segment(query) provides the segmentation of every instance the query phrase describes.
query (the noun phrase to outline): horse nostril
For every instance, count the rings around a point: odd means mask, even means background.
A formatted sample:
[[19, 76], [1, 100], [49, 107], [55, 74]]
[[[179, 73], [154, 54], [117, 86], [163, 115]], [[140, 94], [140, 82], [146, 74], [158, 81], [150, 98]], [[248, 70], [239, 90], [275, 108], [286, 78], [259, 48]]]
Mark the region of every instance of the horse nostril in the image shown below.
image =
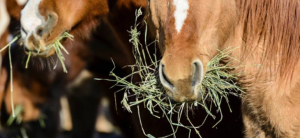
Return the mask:
[[48, 14], [48, 19], [49, 21], [52, 17], [52, 15], [50, 14]]
[[192, 86], [194, 87], [200, 85], [203, 78], [203, 65], [201, 61], [200, 60], [196, 60], [193, 64], [193, 68], [194, 70], [192, 78]]
[[43, 30], [44, 29], [41, 28], [37, 29], [37, 33], [36, 31], [37, 35], [39, 35], [41, 38], [43, 34]]
[[28, 34], [26, 30], [22, 27], [21, 26], [21, 31], [22, 31], [27, 35]]
[[173, 85], [170, 81], [166, 75], [164, 70], [165, 66], [164, 67], [163, 63], [160, 63], [159, 70], [159, 77], [162, 84], [162, 85], [171, 91], [172, 91], [174, 86]]

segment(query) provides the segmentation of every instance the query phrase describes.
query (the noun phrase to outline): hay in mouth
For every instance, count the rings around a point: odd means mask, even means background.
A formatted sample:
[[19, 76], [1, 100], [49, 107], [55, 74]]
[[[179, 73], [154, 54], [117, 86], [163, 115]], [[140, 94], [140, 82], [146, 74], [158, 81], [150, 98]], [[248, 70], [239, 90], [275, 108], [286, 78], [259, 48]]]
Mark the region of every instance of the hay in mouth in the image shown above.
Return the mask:
[[[74, 37], [70, 34], [68, 32], [64, 32], [54, 43], [49, 46], [48, 47], [46, 51], [49, 51], [54, 48], [54, 49], [59, 60], [62, 66], [64, 72], [67, 73], [68, 73], [68, 72], [64, 63], [65, 58], [64, 57], [63, 52], [62, 54], [62, 49], [66, 54], [70, 54], [68, 52], [61, 43], [61, 39], [62, 40], [66, 38], [70, 38], [69, 39], [73, 40]], [[27, 69], [28, 67], [29, 62], [31, 57], [31, 55], [36, 55], [31, 52], [33, 51], [29, 51], [28, 54], [28, 56], [26, 62], [25, 68]], [[39, 54], [39, 50], [38, 53], [36, 54]]]
[[[136, 11], [136, 16], [135, 25], [131, 27], [130, 33], [131, 39], [129, 40], [133, 46], [133, 54], [136, 61], [135, 65], [130, 66], [133, 72], [127, 76], [122, 78], [114, 73], [114, 69], [110, 72], [110, 76], [114, 77], [114, 79], [95, 79], [98, 80], [105, 80], [117, 83], [112, 87], [121, 87], [121, 89], [115, 93], [124, 92], [124, 95], [121, 103], [128, 112], [132, 113], [131, 108], [135, 106], [137, 107], [139, 117], [141, 126], [143, 126], [141, 120], [139, 105], [143, 105], [147, 108], [151, 115], [158, 118], [164, 117], [168, 120], [173, 131], [173, 133], [162, 137], [168, 137], [174, 135], [174, 138], [179, 126], [189, 130], [189, 137], [193, 128], [200, 138], [201, 137], [200, 133], [197, 129], [201, 127], [206, 120], [209, 115], [214, 119], [217, 117], [211, 112], [212, 106], [216, 107], [218, 112], [221, 116], [220, 120], [212, 127], [215, 127], [223, 118], [221, 107], [222, 99], [226, 101], [230, 109], [228, 96], [231, 94], [237, 96], [241, 96], [242, 90], [236, 83], [236, 74], [231, 74], [229, 71], [239, 67], [230, 67], [225, 61], [231, 58], [229, 55], [235, 48], [229, 48], [221, 51], [207, 64], [207, 68], [199, 93], [202, 97], [202, 101], [195, 101], [191, 104], [185, 103], [174, 103], [166, 94], [158, 79], [158, 73], [159, 61], [156, 56], [156, 49], [154, 54], [149, 52], [148, 46], [156, 45], [157, 40], [147, 45], [147, 26], [145, 32], [145, 46], [140, 42], [139, 37], [141, 33], [137, 29], [140, 24], [136, 21], [142, 14], [141, 9]], [[186, 112], [186, 116], [191, 126], [185, 126], [180, 122], [183, 111], [188, 110], [190, 106], [200, 106], [205, 109], [207, 115], [203, 123], [198, 126], [193, 125], [188, 116], [188, 111]], [[137, 83], [132, 83], [132, 78], [137, 75], [139, 76], [141, 81]], [[176, 113], [178, 114], [176, 123], [172, 121], [172, 115]], [[150, 134], [146, 134], [145, 130], [141, 127], [145, 136], [152, 138], [155, 137]], [[129, 101], [129, 97], [135, 97], [133, 101]], [[157, 108], [162, 110], [158, 112]]]

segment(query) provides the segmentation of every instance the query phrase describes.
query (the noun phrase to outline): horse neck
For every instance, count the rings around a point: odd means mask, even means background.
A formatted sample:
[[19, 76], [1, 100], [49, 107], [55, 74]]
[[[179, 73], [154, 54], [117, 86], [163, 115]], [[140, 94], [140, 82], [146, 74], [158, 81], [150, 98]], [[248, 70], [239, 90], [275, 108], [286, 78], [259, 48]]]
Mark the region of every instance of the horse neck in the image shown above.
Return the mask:
[[[239, 61], [232, 64], [235, 66], [243, 64], [245, 66], [237, 70], [245, 72], [244, 76], [245, 80], [252, 78], [256, 78], [251, 80], [253, 82], [258, 81], [273, 82], [279, 86], [283, 86], [287, 84], [291, 86], [299, 80], [296, 70], [300, 69], [299, 61], [300, 49], [298, 36], [300, 35], [298, 22], [299, 24], [300, 14], [299, 15], [300, 9], [296, 7], [300, 5], [294, 2], [288, 1], [277, 3], [271, 3], [270, 1], [252, 0], [253, 1], [236, 0], [238, 16], [238, 21], [234, 30], [225, 46], [225, 48], [231, 47], [236, 48], [230, 55]], [[281, 12], [277, 14], [276, 11], [269, 10], [271, 9], [280, 10]], [[279, 9], [274, 8], [279, 6]]]

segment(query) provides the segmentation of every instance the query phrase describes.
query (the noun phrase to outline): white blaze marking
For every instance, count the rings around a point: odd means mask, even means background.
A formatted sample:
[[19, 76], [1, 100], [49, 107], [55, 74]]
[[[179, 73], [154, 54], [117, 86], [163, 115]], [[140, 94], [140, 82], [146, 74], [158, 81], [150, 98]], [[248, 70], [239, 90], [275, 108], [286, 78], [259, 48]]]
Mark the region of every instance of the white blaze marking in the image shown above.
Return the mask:
[[18, 4], [18, 5], [22, 6], [26, 4], [25, 3], [28, 1], [26, 0], [16, 0]]
[[[43, 19], [39, 12], [38, 8], [41, 1], [42, 0], [29, 0], [25, 7], [24, 8], [21, 12], [21, 25], [23, 28], [28, 34], [27, 33], [28, 37], [32, 32], [34, 32], [37, 27], [42, 24], [43, 20], [41, 19]], [[25, 36], [25, 32], [24, 34], [21, 30], [22, 34], [21, 32], [23, 39]]]
[[8, 12], [6, 6], [6, 0], [0, 0], [0, 39], [1, 37], [7, 29], [10, 22], [10, 20]]
[[173, 5], [174, 5], [176, 9], [174, 14], [175, 20], [175, 26], [178, 33], [181, 31], [183, 24], [184, 26], [184, 21], [186, 20], [188, 12], [189, 7], [189, 3], [188, 0], [173, 0]]

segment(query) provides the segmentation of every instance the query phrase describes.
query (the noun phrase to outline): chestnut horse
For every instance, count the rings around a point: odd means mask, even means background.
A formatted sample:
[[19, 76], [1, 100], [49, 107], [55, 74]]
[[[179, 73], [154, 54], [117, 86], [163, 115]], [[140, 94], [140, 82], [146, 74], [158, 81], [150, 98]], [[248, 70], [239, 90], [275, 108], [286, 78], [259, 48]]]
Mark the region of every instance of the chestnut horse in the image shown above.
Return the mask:
[[149, 9], [151, 26], [158, 39], [163, 56], [160, 66], [160, 79], [168, 95], [176, 101], [181, 102], [183, 101], [188, 102], [197, 100], [201, 100], [198, 91], [200, 85], [205, 74], [207, 63], [221, 50], [231, 47], [237, 49], [230, 54], [231, 56], [239, 61], [234, 60], [230, 61], [233, 66], [242, 64], [246, 67], [241, 67], [233, 71], [233, 73], [242, 72], [238, 77], [241, 86], [245, 92], [242, 101], [242, 111], [246, 136], [249, 138], [281, 137], [282, 138], [300, 137], [300, 93], [299, 88], [300, 76], [299, 72], [300, 68], [299, 58], [300, 54], [300, 1], [296, 0], [283, 1], [281, 0], [230, 0], [226, 1], [216, 0], [168, 0], [164, 1], [158, 0], [150, 0]]
[[[118, 72], [125, 74], [121, 67], [135, 63], [131, 54], [131, 46], [128, 42], [129, 38], [127, 31], [134, 22], [134, 10], [140, 7], [146, 7], [146, 1], [135, 0], [99, 1], [90, 0], [80, 1], [73, 1], [45, 0], [41, 1], [33, 0], [29, 0], [21, 13], [21, 32], [24, 46], [27, 50], [32, 51], [37, 58], [41, 58], [55, 56], [55, 51], [48, 48], [50, 44], [58, 38], [65, 30], [74, 36], [74, 41], [66, 40], [62, 43], [71, 55], [65, 57], [67, 66], [69, 73], [64, 75], [60, 72], [53, 76], [58, 82], [54, 84], [56, 89], [66, 89], [84, 69], [92, 73], [93, 77], [107, 78], [110, 70], [113, 68], [110, 57], [116, 64]], [[88, 89], [75, 93], [71, 92], [67, 94], [69, 98], [71, 113], [72, 113], [73, 127], [72, 137], [92, 137], [91, 133], [93, 133], [96, 120], [97, 105], [101, 95], [109, 96], [110, 100], [113, 101], [113, 95], [116, 89], [108, 89], [114, 84], [106, 82], [95, 82], [98, 84], [97, 89]], [[131, 133], [128, 123], [129, 118], [128, 114], [124, 115], [115, 113], [115, 105], [112, 106], [115, 122], [119, 125], [125, 135], [129, 137], [138, 136], [140, 132]], [[127, 14], [131, 16], [124, 18], [123, 16]], [[95, 83], [93, 81], [88, 88]], [[77, 86], [71, 89], [78, 89]], [[38, 49], [40, 49], [40, 53], [37, 53]]]

